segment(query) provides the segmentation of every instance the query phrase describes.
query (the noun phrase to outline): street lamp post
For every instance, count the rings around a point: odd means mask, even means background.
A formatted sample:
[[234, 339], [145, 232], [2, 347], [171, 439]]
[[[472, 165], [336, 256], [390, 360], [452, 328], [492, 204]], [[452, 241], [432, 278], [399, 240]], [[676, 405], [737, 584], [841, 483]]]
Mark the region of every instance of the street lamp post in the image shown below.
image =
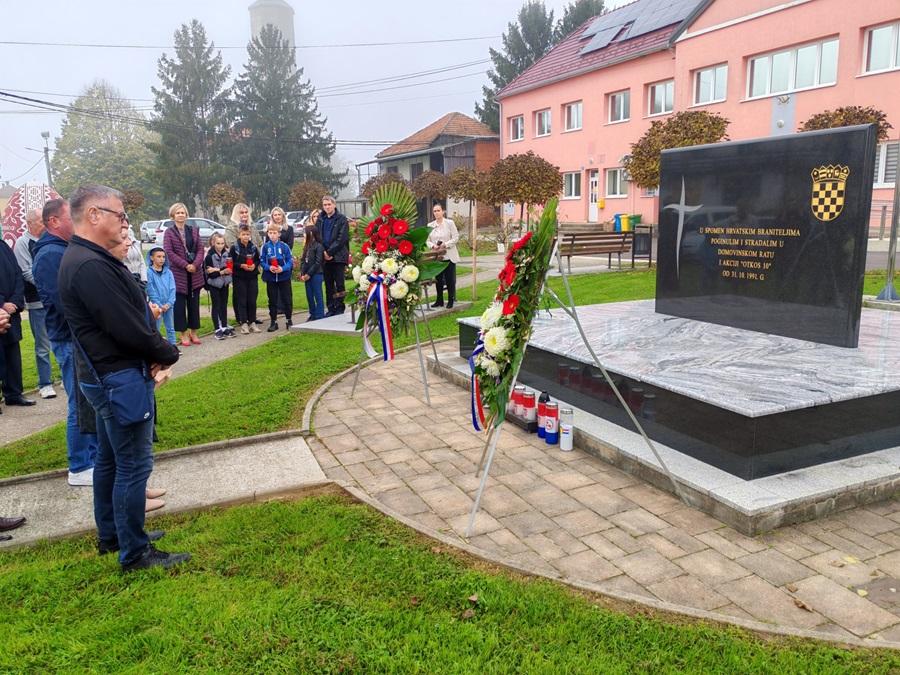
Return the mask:
[[53, 185], [49, 154], [49, 146], [48, 144], [50, 135], [50, 131], [44, 131], [40, 133], [44, 141], [44, 157], [48, 184], [52, 189]]

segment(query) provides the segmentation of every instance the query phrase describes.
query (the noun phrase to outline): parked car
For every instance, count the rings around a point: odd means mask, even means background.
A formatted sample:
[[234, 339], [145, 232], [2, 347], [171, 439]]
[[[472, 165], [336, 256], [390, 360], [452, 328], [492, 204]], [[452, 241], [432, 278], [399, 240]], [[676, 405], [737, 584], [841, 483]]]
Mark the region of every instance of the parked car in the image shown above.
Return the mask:
[[298, 211], [290, 211], [286, 213], [287, 222], [294, 228], [295, 237], [303, 237], [303, 228], [310, 212], [303, 210]]
[[[224, 226], [216, 222], [203, 218], [188, 218], [187, 223], [194, 228], [199, 228], [201, 242], [206, 246], [211, 235], [216, 232], [225, 235], [226, 230]], [[165, 230], [175, 224], [174, 221], [170, 220], [160, 222], [155, 234], [155, 244], [162, 247]]]
[[155, 241], [156, 231], [163, 221], [159, 220], [154, 220], [152, 221], [145, 221], [141, 224], [139, 229], [141, 242], [144, 243], [152, 243]]

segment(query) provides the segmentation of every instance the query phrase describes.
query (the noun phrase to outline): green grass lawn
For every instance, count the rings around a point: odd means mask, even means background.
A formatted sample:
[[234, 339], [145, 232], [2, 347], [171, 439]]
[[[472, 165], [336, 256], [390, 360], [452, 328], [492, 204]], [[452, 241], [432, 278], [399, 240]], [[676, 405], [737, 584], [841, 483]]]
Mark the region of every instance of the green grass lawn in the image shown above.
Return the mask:
[[165, 550], [191, 551], [194, 559], [173, 573], [157, 570], [122, 576], [113, 556], [97, 557], [89, 536], [0, 554], [0, 590], [4, 647], [0, 652], [0, 672], [88, 671], [93, 672], [443, 672], [726, 673], [890, 673], [900, 668], [900, 656], [888, 650], [848, 650], [809, 641], [758, 637], [741, 630], [664, 616], [575, 592], [552, 582], [517, 576], [445, 548], [367, 508], [339, 497], [325, 496], [294, 502], [272, 502], [154, 520], [154, 526], [166, 529]]

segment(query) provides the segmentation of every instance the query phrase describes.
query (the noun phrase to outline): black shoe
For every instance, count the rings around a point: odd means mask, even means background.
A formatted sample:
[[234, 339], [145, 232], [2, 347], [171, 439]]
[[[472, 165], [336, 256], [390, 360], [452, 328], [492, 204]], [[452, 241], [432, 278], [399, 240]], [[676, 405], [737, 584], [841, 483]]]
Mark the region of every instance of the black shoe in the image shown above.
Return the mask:
[[17, 396], [19, 397], [7, 398], [5, 401], [7, 406], [32, 406], [36, 405], [36, 401], [24, 398], [23, 396]]
[[285, 322], [285, 329], [288, 330], [290, 329], [293, 324], [291, 319], [289, 317]]
[[132, 562], [122, 566], [122, 571], [127, 572], [161, 566], [167, 569], [186, 561], [190, 560], [191, 556], [189, 553], [169, 553], [158, 550], [151, 543], [144, 555]]
[[444, 306], [444, 302], [442, 301], [437, 301], [431, 305], [432, 308], [442, 307]]
[[272, 321], [269, 326], [267, 330], [267, 332], [273, 332], [277, 330], [278, 328], [277, 322], [273, 321]]
[[259, 319], [254, 319], [253, 323], [257, 324], [258, 325], [262, 325], [263, 323], [263, 321]]
[[447, 303], [446, 307], [449, 309], [453, 308], [454, 304], [454, 302], [453, 300], [449, 300]]
[[[104, 555], [109, 553], [118, 552], [120, 549], [118, 542], [109, 543], [98, 541], [98, 551], [99, 555]], [[147, 532], [148, 538], [150, 542], [158, 541], [160, 539], [165, 535], [165, 532], [161, 530], [153, 530]]]

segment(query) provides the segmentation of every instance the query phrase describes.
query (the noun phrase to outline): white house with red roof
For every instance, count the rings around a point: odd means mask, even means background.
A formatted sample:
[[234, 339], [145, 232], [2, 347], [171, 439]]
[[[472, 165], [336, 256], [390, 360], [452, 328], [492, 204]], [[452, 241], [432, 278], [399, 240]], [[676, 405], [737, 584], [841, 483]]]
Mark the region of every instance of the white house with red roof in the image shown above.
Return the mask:
[[497, 94], [501, 112], [501, 156], [532, 150], [561, 168], [565, 181], [559, 216], [563, 222], [605, 222], [618, 213], [641, 214], [644, 222], [656, 222], [658, 206], [655, 191], [636, 189], [629, 181], [621, 162], [652, 122], [682, 110], [699, 109], [718, 112], [731, 121], [727, 134], [734, 140], [795, 133], [799, 125], [813, 114], [845, 105], [872, 106], [885, 112], [893, 127], [889, 141], [878, 146], [873, 215], [877, 219], [880, 205], [890, 203], [896, 179], [896, 160], [900, 149], [900, 0], [869, 0], [639, 0], [588, 21]]

